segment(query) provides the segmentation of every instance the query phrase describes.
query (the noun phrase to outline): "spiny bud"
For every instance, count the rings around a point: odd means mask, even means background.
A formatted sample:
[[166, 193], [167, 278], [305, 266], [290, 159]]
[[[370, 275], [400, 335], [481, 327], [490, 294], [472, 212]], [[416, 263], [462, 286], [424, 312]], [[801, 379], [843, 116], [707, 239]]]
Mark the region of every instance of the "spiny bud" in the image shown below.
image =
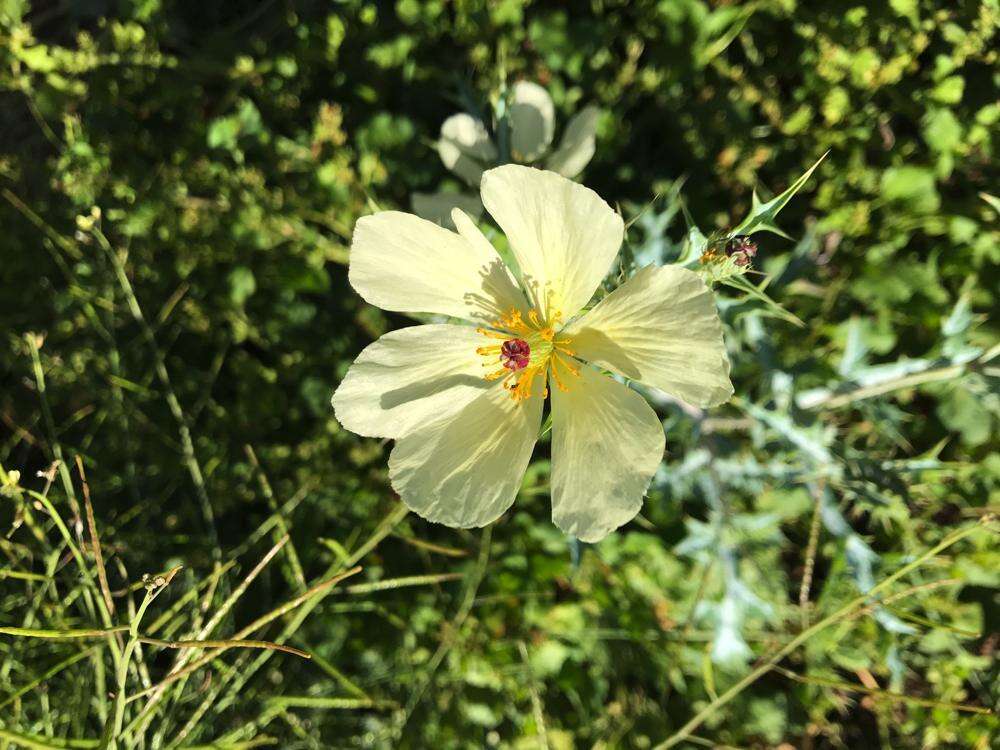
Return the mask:
[[725, 245], [725, 252], [728, 257], [732, 258], [735, 264], [741, 267], [745, 267], [750, 265], [757, 252], [757, 245], [747, 235], [736, 235], [728, 240]]

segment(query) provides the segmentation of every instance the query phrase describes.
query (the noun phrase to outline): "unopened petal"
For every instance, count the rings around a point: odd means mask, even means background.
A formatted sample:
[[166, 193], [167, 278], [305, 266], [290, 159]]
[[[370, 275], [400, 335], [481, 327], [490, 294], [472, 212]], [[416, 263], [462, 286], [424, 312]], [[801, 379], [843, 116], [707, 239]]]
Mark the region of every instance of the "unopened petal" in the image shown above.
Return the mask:
[[473, 186], [478, 186], [484, 168], [496, 162], [497, 154], [496, 149], [483, 122], [466, 113], [458, 113], [448, 118], [442, 125], [437, 147], [439, 155], [445, 166]]
[[489, 322], [511, 309], [524, 307], [525, 300], [499, 256], [489, 243], [471, 243], [461, 235], [411, 214], [393, 211], [386, 211], [360, 218], [356, 224], [350, 253], [349, 280], [358, 293], [369, 303], [390, 311], [434, 313], [480, 322]]
[[411, 195], [411, 207], [414, 213], [420, 217], [448, 229], [455, 229], [451, 215], [452, 209], [459, 208], [475, 218], [479, 217], [484, 209], [478, 195], [470, 195], [462, 193], [424, 193], [416, 192]]
[[457, 411], [405, 436], [396, 443], [388, 461], [391, 485], [409, 508], [428, 520], [459, 528], [481, 527], [497, 519], [513, 502], [519, 489], [536, 440], [541, 420], [542, 400], [539, 396], [517, 403], [499, 383], [494, 383], [492, 387]]
[[587, 303], [610, 268], [618, 252], [623, 237], [624, 227], [621, 217], [593, 191], [555, 173], [517, 165], [506, 165], [486, 172], [483, 177], [481, 192], [485, 207], [504, 231], [522, 273], [523, 285], [532, 301], [545, 316], [557, 309], [566, 321]]
[[518, 81], [512, 88], [510, 102], [511, 154], [516, 162], [529, 163], [540, 157], [547, 150], [553, 139], [555, 124], [554, 106], [551, 98], [546, 90], [538, 84], [527, 81]]
[[665, 440], [662, 424], [653, 410], [639, 394], [611, 378], [583, 364], [578, 375], [563, 378], [568, 389], [564, 391], [552, 383], [552, 471], [551, 486], [553, 522], [563, 531], [586, 542], [596, 542], [634, 517], [640, 511], [646, 490], [663, 456]]
[[697, 274], [676, 266], [648, 266], [563, 330], [561, 335], [572, 340], [571, 346], [579, 357], [663, 391], [690, 404], [702, 407], [714, 406], [727, 401], [734, 392], [729, 378], [730, 366], [725, 347], [722, 327], [711, 291]]
[[549, 156], [545, 162], [546, 168], [559, 173], [568, 178], [573, 178], [580, 174], [593, 157], [596, 149], [596, 131], [597, 121], [600, 111], [597, 107], [588, 106], [575, 115], [568, 123], [558, 149]]

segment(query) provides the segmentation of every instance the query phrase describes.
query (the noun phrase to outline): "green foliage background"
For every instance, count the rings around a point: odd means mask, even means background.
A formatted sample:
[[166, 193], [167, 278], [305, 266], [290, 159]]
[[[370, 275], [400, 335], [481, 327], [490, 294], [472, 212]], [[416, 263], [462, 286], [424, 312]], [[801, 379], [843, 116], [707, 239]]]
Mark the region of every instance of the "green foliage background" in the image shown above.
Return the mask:
[[[0, 227], [0, 464], [4, 482], [0, 625], [60, 630], [101, 627], [87, 585], [36, 493], [45, 493], [83, 548], [77, 455], [85, 465], [112, 592], [150, 573], [186, 566], [151, 608], [159, 614], [231, 561], [217, 589], [200, 589], [204, 613], [214, 610], [268, 549], [274, 529], [287, 529], [292, 540], [224, 617], [220, 638], [351, 563], [364, 566], [282, 638], [315, 657], [228, 652], [183, 684], [123, 746], [312, 747], [650, 747], [667, 738], [777, 646], [942, 540], [998, 507], [1000, 399], [995, 366], [998, 240], [998, 5], [997, 0], [856, 2], [464, 2], [331, 3], [104, 1], [53, 3], [0, 2]], [[735, 225], [749, 210], [752, 189], [777, 192], [830, 152], [778, 221], [798, 242], [761, 234], [758, 266], [771, 278], [767, 293], [806, 323], [798, 328], [752, 298], [720, 288], [738, 400], [706, 416], [662, 404], [669, 453], [640, 518], [596, 547], [576, 548], [548, 522], [547, 461], [535, 461], [514, 510], [486, 533], [449, 530], [403, 514], [386, 481], [386, 446], [340, 430], [328, 405], [332, 389], [363, 345], [407, 321], [363, 305], [345, 280], [352, 223], [375, 205], [407, 208], [411, 193], [450, 184], [431, 144], [447, 115], [488, 99], [518, 77], [540, 82], [553, 94], [560, 122], [588, 102], [602, 107], [597, 152], [582, 180], [632, 217], [661, 192], [628, 233], [633, 255], [662, 262], [676, 259], [685, 230], [680, 201], [705, 233]], [[929, 587], [819, 632], [773, 671], [710, 716], [691, 742], [741, 747], [988, 747], [996, 717], [947, 707], [995, 708], [1000, 549], [985, 526], [896, 585]], [[0, 746], [56, 747], [101, 736], [113, 688], [104, 641], [52, 641], [0, 638]], [[165, 676], [173, 653], [146, 650], [130, 690]], [[808, 613], [798, 607], [815, 507], [818, 535]], [[711, 660], [721, 638], [753, 649], [749, 659]], [[171, 638], [189, 637], [200, 610], [190, 603], [178, 613]], [[95, 643], [85, 657], [18, 695], [55, 665]], [[61, 454], [68, 472], [48, 490], [42, 472]], [[35, 369], [28, 333], [44, 334]], [[136, 320], [128, 285], [152, 335]], [[281, 621], [255, 637], [279, 639]], [[866, 684], [906, 697], [864, 694]]]

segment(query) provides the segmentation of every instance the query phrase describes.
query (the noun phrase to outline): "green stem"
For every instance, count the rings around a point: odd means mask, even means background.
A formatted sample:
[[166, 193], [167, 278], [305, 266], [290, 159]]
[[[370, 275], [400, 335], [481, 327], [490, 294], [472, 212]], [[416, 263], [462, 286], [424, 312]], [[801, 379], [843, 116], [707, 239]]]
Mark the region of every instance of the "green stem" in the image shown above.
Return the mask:
[[129, 664], [133, 653], [140, 640], [138, 630], [139, 624], [148, 606], [155, 596], [156, 588], [150, 587], [147, 591], [139, 608], [129, 627], [129, 637], [124, 650], [116, 665], [116, 680], [117, 684], [112, 722], [107, 725], [100, 745], [101, 749], [107, 748], [114, 750], [118, 747], [117, 740], [122, 731], [126, 704], [126, 686]]
[[117, 750], [119, 738], [123, 731], [125, 708], [128, 702], [126, 693], [128, 670], [132, 655], [142, 638], [139, 634], [139, 626], [149, 605], [171, 581], [181, 568], [179, 566], [148, 582], [145, 595], [129, 626], [129, 638], [121, 655], [116, 661], [116, 686], [114, 709], [112, 717], [107, 723], [101, 739], [100, 750]]
[[154, 331], [143, 313], [121, 258], [101, 231], [96, 227], [92, 233], [112, 263], [116, 277], [127, 302], [129, 309], [154, 357], [154, 370], [164, 390], [167, 405], [178, 426], [184, 462], [191, 478], [205, 523], [211, 539], [213, 560], [221, 564], [221, 552], [213, 509], [206, 487], [202, 470], [196, 454], [188, 420], [179, 402], [166, 366], [165, 358], [157, 343]]

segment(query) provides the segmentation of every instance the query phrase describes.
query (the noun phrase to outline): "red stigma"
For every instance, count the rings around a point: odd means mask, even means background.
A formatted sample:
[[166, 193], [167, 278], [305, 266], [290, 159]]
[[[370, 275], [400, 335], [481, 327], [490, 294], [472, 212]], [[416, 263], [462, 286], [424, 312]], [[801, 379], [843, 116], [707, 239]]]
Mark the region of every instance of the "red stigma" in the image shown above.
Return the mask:
[[511, 339], [503, 342], [501, 346], [500, 359], [502, 366], [512, 371], [518, 371], [528, 366], [530, 359], [530, 347], [528, 343], [521, 339]]

